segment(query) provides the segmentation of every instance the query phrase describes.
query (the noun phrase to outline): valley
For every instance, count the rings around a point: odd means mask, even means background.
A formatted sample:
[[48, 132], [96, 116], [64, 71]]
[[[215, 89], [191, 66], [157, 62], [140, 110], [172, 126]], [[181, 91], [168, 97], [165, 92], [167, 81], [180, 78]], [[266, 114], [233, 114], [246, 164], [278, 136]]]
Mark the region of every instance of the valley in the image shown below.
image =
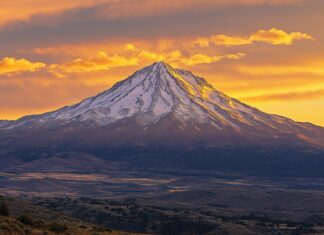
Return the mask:
[[[48, 210], [63, 219], [64, 234], [112, 234], [116, 233], [165, 234], [324, 234], [324, 171], [324, 128], [308, 123], [296, 122], [288, 118], [266, 113], [232, 98], [217, 90], [204, 79], [184, 70], [174, 68], [164, 62], [157, 62], [136, 72], [107, 90], [73, 105], [44, 114], [27, 116], [14, 121], [0, 122], [0, 195], [15, 209], [21, 201], [36, 208], [38, 213]], [[40, 229], [48, 231], [56, 220], [39, 214], [47, 220]], [[3, 224], [13, 223], [20, 228], [25, 228], [19, 223], [18, 216], [6, 218]], [[27, 224], [27, 229], [39, 229]]]
[[140, 172], [113, 172], [109, 174], [93, 174], [49, 172], [44, 173], [1, 173], [0, 179], [2, 187], [0, 193], [16, 200], [22, 200], [71, 218], [111, 230], [127, 233], [164, 234], [172, 234], [175, 230], [185, 234], [236, 234], [239, 230], [241, 234], [322, 234], [324, 230], [324, 206], [322, 202], [324, 195], [324, 179], [286, 178], [271, 178], [241, 177], [237, 175], [225, 175], [220, 171], [217, 176], [202, 176], [197, 172], [181, 176], [177, 175]]

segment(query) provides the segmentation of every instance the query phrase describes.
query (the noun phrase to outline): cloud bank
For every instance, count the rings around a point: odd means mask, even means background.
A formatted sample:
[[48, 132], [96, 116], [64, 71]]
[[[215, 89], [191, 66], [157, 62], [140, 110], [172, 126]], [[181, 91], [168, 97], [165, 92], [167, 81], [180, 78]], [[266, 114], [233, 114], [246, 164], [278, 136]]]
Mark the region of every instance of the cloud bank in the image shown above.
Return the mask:
[[204, 37], [199, 38], [195, 41], [200, 47], [204, 48], [209, 47], [211, 43], [220, 46], [228, 46], [226, 47], [248, 45], [259, 42], [266, 43], [273, 45], [292, 45], [294, 41], [301, 40], [310, 40], [314, 39], [312, 36], [306, 33], [298, 32], [293, 32], [289, 33], [279, 29], [273, 28], [267, 30], [260, 30], [248, 36], [230, 36], [222, 34], [217, 35], [213, 35], [209, 38], [202, 38]]

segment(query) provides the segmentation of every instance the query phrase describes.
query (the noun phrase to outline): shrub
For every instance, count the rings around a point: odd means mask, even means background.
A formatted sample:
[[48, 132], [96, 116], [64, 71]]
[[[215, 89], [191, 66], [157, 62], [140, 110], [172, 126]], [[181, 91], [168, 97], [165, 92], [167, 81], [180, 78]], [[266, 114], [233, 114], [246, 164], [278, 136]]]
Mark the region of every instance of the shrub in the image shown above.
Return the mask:
[[65, 224], [61, 224], [56, 222], [57, 223], [54, 223], [49, 226], [49, 230], [56, 233], [62, 233], [66, 231], [67, 230], [67, 226]]
[[18, 216], [17, 220], [26, 225], [33, 225], [33, 221], [30, 217], [26, 215], [23, 215], [19, 217]]
[[35, 220], [33, 223], [33, 226], [40, 228], [44, 227], [45, 226], [45, 222], [43, 220], [37, 219], [39, 220]]
[[3, 216], [9, 216], [10, 212], [9, 214], [9, 209], [6, 203], [4, 202], [0, 202], [0, 215]]
[[9, 225], [6, 221], [2, 221], [1, 223], [0, 221], [0, 231], [9, 231], [10, 230], [10, 226]]
[[32, 235], [32, 230], [27, 228], [26, 230], [25, 228], [25, 234], [28, 235]]

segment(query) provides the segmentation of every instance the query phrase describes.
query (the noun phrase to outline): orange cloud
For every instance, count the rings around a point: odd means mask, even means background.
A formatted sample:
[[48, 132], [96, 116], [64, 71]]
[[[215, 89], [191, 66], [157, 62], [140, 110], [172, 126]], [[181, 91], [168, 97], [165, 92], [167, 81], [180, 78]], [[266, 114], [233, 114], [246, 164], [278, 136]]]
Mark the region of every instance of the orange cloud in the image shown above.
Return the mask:
[[[40, 14], [51, 14], [69, 9], [72, 9], [78, 7], [87, 7], [105, 2], [105, 0], [82, 0], [84, 1], [68, 0], [70, 1], [62, 0], [45, 1], [41, 0], [27, 0], [29, 1], [21, 0], [17, 0], [13, 1], [0, 2], [0, 25], [11, 21], [22, 20], [29, 20], [32, 16]], [[19, 12], [19, 14], [16, 13]]]
[[237, 68], [239, 72], [241, 72], [249, 75], [258, 76], [267, 76], [274, 75], [272, 76], [289, 75], [298, 75], [296, 74], [305, 75], [305, 74], [319, 76], [324, 76], [324, 64], [306, 64], [304, 65], [291, 65], [273, 66], [269, 65], [263, 66], [252, 66], [242, 65]]
[[309, 40], [314, 38], [310, 35], [305, 33], [298, 32], [294, 32], [288, 33], [282, 30], [281, 30], [273, 28], [269, 30], [260, 30], [250, 36], [250, 40], [253, 42], [262, 42], [269, 43], [273, 45], [290, 45], [296, 40]]
[[137, 58], [141, 61], [151, 61], [151, 62], [164, 60], [172, 64], [176, 65], [181, 64], [185, 65], [192, 66], [200, 64], [209, 64], [217, 62], [221, 60], [226, 59], [238, 60], [244, 57], [245, 53], [240, 52], [235, 54], [212, 56], [206, 54], [200, 53], [193, 53], [188, 56], [184, 56], [179, 50], [175, 50], [167, 52], [152, 52], [148, 50], [143, 50], [139, 49], [132, 44], [129, 43], [124, 45], [124, 50], [129, 52], [130, 51], [134, 53], [133, 56]]
[[183, 58], [182, 61], [185, 65], [193, 66], [199, 64], [209, 64], [214, 63], [220, 61], [224, 59], [229, 59], [238, 60], [244, 57], [245, 55], [246, 54], [242, 53], [238, 52], [240, 53], [232, 54], [217, 56], [211, 56], [204, 54], [195, 54], [191, 56], [188, 58]]
[[125, 51], [129, 51], [134, 52], [132, 51], [137, 51], [137, 47], [136, 49], [135, 45], [131, 44], [132, 43], [128, 43], [124, 45], [124, 49]]
[[141, 58], [146, 59], [152, 61], [160, 61], [165, 60], [165, 56], [162, 55], [157, 53], [152, 52], [145, 50], [143, 50], [139, 52], [138, 57]]
[[10, 76], [16, 74], [18, 74], [24, 72], [32, 72], [37, 71], [47, 66], [46, 65], [46, 64], [39, 62], [32, 62], [25, 59], [16, 59], [12, 57], [6, 57], [1, 60], [0, 61], [0, 75], [5, 75]]
[[243, 98], [242, 100], [249, 102], [249, 101], [254, 102], [274, 101], [291, 100], [308, 100], [308, 99], [312, 100], [315, 98], [323, 98], [324, 94], [324, 89], [320, 89], [318, 90], [305, 91], [297, 92], [280, 93], [274, 94], [269, 94], [256, 96]]
[[224, 57], [222, 56], [210, 56], [203, 54], [196, 54], [194, 55], [193, 55], [187, 59], [186, 64], [191, 66], [199, 64], [208, 64], [213, 63], [219, 61]]
[[239, 46], [252, 44], [256, 42], [261, 42], [270, 44], [275, 45], [292, 45], [293, 42], [297, 40], [310, 40], [314, 38], [310, 35], [305, 33], [299, 32], [294, 32], [288, 33], [279, 29], [273, 28], [268, 30], [260, 30], [248, 36], [229, 36], [221, 34], [219, 35], [214, 35], [209, 38], [199, 38], [194, 42], [204, 48], [205, 47], [209, 47], [210, 43], [214, 43], [216, 45], [220, 45], [229, 47], [232, 46]]
[[207, 38], [199, 37], [194, 43], [199, 45], [200, 47], [205, 48], [209, 47], [210, 45], [209, 39]]
[[[50, 1], [36, 0], [17, 0], [13, 1], [7, 1], [3, 3], [0, 3], [0, 24], [4, 24], [11, 21], [22, 20], [30, 20], [33, 16], [41, 14], [55, 14], [55, 13], [78, 8], [92, 7], [101, 4], [98, 12], [97, 13], [98, 17], [111, 19], [122, 18], [130, 18], [140, 16], [158, 15], [185, 11], [195, 8], [207, 9], [213, 7], [228, 7], [234, 5], [268, 5], [291, 4], [303, 1], [301, 0], [202, 0], [198, 1], [194, 0], [185, 0], [172, 2], [172, 8], [170, 8], [170, 1], [162, 0], [136, 0], [138, 1], [130, 0], [81, 0], [54, 0]], [[19, 15], [15, 13], [19, 11]]]
[[[184, 56], [180, 50], [170, 50], [170, 48], [166, 51], [146, 49], [149, 47], [143, 49], [139, 48], [130, 42], [122, 45], [116, 45], [113, 47], [118, 49], [113, 54], [109, 55], [102, 51], [93, 56], [89, 56], [88, 58], [78, 58], [62, 64], [53, 64], [48, 66], [48, 71], [58, 77], [63, 77], [67, 74], [72, 73], [79, 73], [103, 71], [109, 70], [110, 68], [123, 67], [138, 65], [145, 65], [157, 61], [165, 61], [176, 66], [182, 65], [192, 66], [200, 64], [211, 64], [225, 59], [232, 60], [238, 60], [244, 57], [246, 55], [240, 52], [235, 54], [215, 55], [209, 55], [202, 53], [192, 52], [191, 54]], [[108, 50], [113, 51], [114, 49], [105, 48]], [[72, 51], [70, 47], [70, 51]]]
[[253, 43], [253, 41], [251, 41], [249, 37], [235, 37], [227, 36], [222, 34], [220, 35], [213, 35], [210, 40], [213, 43], [217, 45], [232, 46], [247, 45]]
[[226, 57], [229, 59], [238, 60], [246, 56], [246, 54], [241, 52], [234, 54], [228, 54]]
[[98, 52], [96, 55], [87, 59], [78, 58], [64, 64], [53, 64], [49, 66], [49, 71], [60, 77], [61, 76], [66, 73], [75, 73], [88, 72], [103, 71], [108, 70], [115, 67], [122, 67], [136, 65], [138, 64], [138, 59], [134, 57], [128, 58], [116, 54], [112, 55], [108, 55], [104, 52]]

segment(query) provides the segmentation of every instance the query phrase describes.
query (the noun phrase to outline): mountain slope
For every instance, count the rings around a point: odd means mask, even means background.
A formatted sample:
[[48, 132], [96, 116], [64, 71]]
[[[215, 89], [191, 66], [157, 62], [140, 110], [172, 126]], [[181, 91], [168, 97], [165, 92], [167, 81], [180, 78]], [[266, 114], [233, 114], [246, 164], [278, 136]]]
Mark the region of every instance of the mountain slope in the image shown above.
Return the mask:
[[[54, 131], [53, 135], [59, 138], [70, 136], [77, 139], [81, 136], [89, 135], [88, 142], [94, 141], [123, 144], [130, 143], [138, 144], [157, 143], [197, 143], [209, 145], [219, 145], [241, 143], [251, 144], [258, 143], [268, 143], [277, 142], [282, 144], [283, 140], [294, 143], [305, 143], [318, 146], [324, 146], [324, 129], [307, 123], [297, 123], [290, 119], [275, 115], [267, 114], [228, 96], [218, 91], [204, 79], [194, 75], [188, 71], [173, 68], [164, 62], [157, 62], [138, 71], [125, 80], [118, 83], [111, 88], [93, 97], [88, 98], [77, 104], [60, 109], [56, 111], [34, 116], [27, 116], [15, 121], [0, 123], [0, 127], [3, 132], [46, 132], [50, 130]], [[77, 132], [77, 136], [72, 135]]]

